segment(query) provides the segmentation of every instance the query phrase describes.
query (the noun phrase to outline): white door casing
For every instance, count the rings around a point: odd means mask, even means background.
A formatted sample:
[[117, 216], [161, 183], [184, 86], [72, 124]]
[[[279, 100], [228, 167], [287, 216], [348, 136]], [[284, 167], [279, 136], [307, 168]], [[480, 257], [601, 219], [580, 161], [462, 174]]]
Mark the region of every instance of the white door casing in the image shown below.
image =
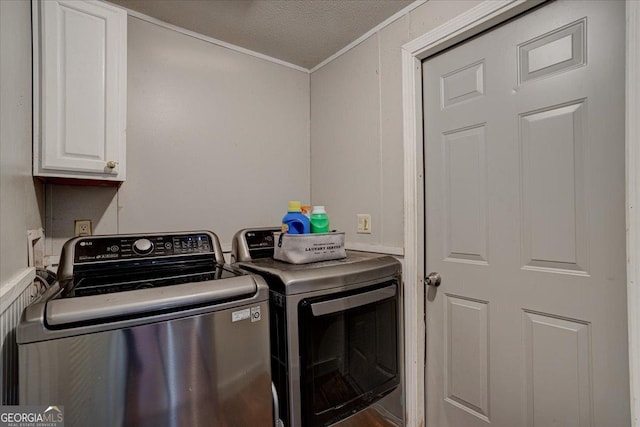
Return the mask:
[[[424, 384], [415, 378], [424, 378], [424, 362], [423, 285], [424, 270], [423, 259], [423, 235], [422, 141], [422, 114], [421, 95], [422, 91], [421, 60], [510, 18], [541, 2], [507, 1], [487, 1], [442, 26], [403, 46], [403, 91], [404, 113], [405, 169], [405, 268], [406, 355], [405, 360], [407, 384], [406, 403], [407, 425], [412, 426], [424, 425]], [[640, 405], [634, 397], [640, 394], [638, 351], [640, 316], [640, 294], [636, 285], [638, 277], [637, 249], [640, 238], [638, 227], [640, 215], [634, 211], [635, 201], [640, 199], [640, 190], [637, 184], [640, 179], [640, 173], [635, 165], [637, 154], [640, 148], [640, 127], [635, 119], [640, 106], [640, 88], [635, 77], [640, 74], [640, 56], [638, 52], [638, 37], [640, 25], [640, 7], [635, 1], [626, 2], [627, 33], [626, 92], [627, 202], [627, 241], [628, 251], [627, 280], [628, 288], [630, 357], [631, 363], [631, 401], [633, 422], [636, 426]]]

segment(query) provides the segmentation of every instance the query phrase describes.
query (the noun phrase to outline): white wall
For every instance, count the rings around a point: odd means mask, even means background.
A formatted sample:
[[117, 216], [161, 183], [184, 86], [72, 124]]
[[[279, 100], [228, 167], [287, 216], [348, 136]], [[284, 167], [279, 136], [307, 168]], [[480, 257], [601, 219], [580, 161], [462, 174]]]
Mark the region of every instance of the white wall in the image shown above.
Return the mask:
[[290, 199], [309, 200], [310, 179], [309, 126], [309, 74], [224, 48], [133, 17], [128, 17], [128, 34], [127, 180], [120, 188], [80, 187], [48, 185], [47, 193], [48, 252], [57, 255], [65, 240], [72, 237], [74, 218], [93, 220], [95, 234], [209, 229], [217, 233], [224, 246], [229, 245], [234, 232], [243, 227], [279, 224]]
[[28, 266], [27, 247], [27, 230], [42, 227], [41, 212], [44, 212], [42, 184], [32, 179], [32, 115], [31, 4], [27, 1], [1, 0], [0, 5], [0, 183], [0, 286], [23, 272]]
[[[482, 0], [430, 0], [382, 29], [346, 53], [311, 74], [311, 194], [313, 203], [326, 205], [332, 227], [347, 232], [347, 240], [378, 251], [403, 252], [403, 160], [401, 46], [478, 4]], [[372, 218], [372, 234], [356, 234], [358, 213], [370, 213]]]
[[[429, 0], [310, 75], [224, 48], [130, 17], [129, 21], [128, 92], [128, 180], [119, 188], [48, 186], [47, 212], [48, 254], [58, 254], [63, 242], [72, 235], [74, 218], [93, 219], [95, 234], [207, 228], [218, 233], [224, 246], [229, 244], [234, 231], [242, 227], [278, 224], [290, 198], [327, 206], [332, 228], [347, 231], [347, 240], [373, 250], [403, 253], [403, 176], [401, 74], [401, 46], [478, 4], [481, 0]], [[356, 213], [368, 213], [372, 215], [373, 234], [356, 234]]]

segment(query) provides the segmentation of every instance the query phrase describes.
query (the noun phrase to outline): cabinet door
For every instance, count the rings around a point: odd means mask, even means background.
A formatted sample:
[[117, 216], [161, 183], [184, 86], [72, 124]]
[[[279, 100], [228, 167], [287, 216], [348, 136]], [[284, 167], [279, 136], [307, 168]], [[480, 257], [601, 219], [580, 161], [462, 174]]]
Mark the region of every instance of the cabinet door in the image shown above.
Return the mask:
[[40, 48], [35, 50], [34, 65], [39, 59], [39, 68], [33, 67], [40, 76], [34, 80], [41, 85], [36, 90], [36, 127], [41, 126], [35, 133], [34, 175], [124, 181], [125, 169], [126, 88], [126, 11], [101, 2], [56, 0], [34, 3], [35, 14], [34, 31], [40, 37], [34, 37]]

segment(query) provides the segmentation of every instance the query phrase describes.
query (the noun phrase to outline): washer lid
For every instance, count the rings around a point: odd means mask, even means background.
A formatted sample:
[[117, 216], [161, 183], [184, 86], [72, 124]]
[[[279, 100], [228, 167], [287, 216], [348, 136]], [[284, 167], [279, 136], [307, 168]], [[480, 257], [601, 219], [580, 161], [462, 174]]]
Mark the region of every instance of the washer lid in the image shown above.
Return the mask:
[[257, 285], [253, 277], [249, 275], [240, 276], [223, 279], [196, 282], [158, 288], [141, 289], [124, 292], [94, 295], [82, 297], [52, 299], [46, 303], [45, 318], [47, 326], [60, 328], [66, 325], [88, 323], [102, 323], [109, 319], [119, 319], [131, 317], [137, 317], [156, 312], [163, 312], [204, 305], [212, 305], [237, 300], [255, 295], [257, 291]]

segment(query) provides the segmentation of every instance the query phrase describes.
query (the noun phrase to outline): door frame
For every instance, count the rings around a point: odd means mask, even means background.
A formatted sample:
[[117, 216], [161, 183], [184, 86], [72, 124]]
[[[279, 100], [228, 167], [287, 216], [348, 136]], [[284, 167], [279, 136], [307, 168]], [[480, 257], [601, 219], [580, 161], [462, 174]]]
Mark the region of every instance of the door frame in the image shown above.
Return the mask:
[[[486, 0], [475, 7], [427, 33], [402, 46], [403, 135], [404, 143], [404, 298], [405, 326], [405, 406], [407, 426], [426, 426], [425, 399], [425, 353], [424, 254], [425, 235], [424, 224], [424, 188], [422, 78], [421, 61], [439, 52], [540, 4], [546, 0]], [[626, 49], [625, 79], [626, 89], [625, 112], [626, 189], [627, 294], [630, 372], [630, 403], [633, 427], [640, 427], [640, 258], [640, 208], [635, 208], [640, 202], [640, 119], [640, 58], [640, 1], [626, 0]]]

